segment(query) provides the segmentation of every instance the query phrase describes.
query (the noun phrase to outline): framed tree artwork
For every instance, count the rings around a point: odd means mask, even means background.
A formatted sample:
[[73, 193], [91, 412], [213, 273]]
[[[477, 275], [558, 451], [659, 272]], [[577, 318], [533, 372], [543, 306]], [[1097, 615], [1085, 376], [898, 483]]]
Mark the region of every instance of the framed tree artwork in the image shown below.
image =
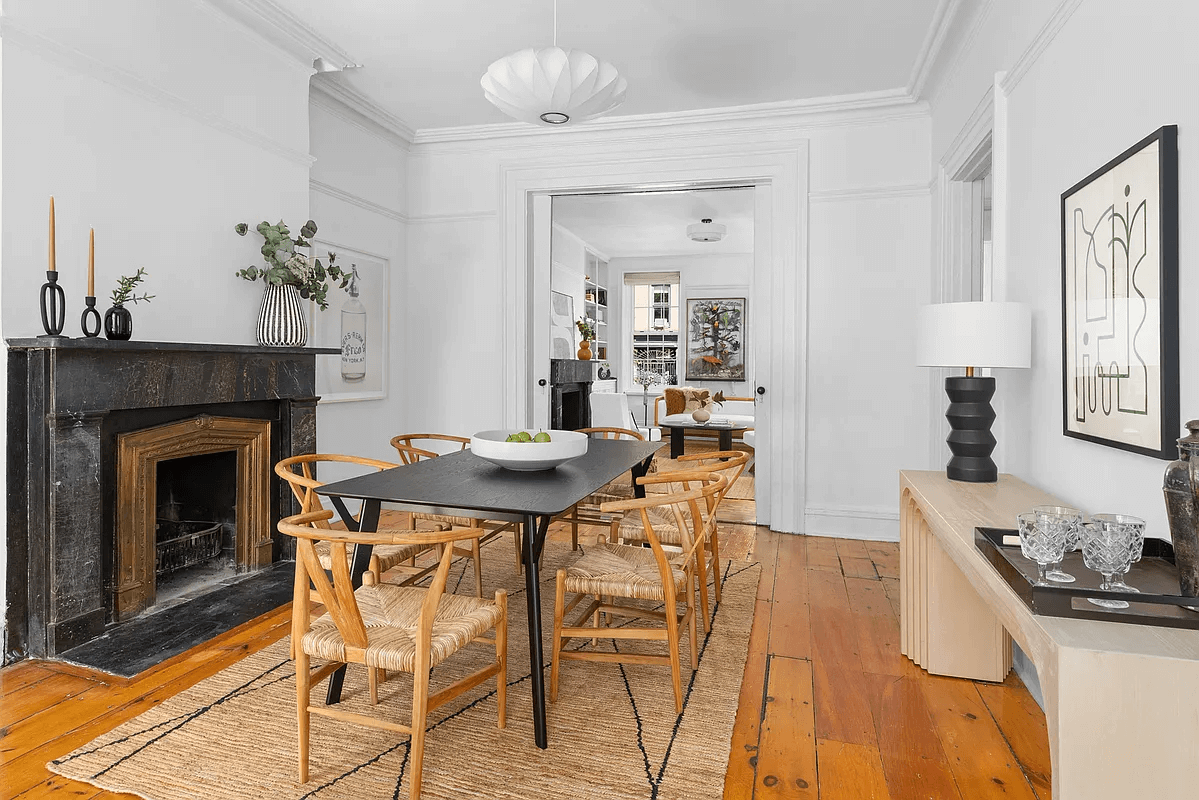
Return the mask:
[[1175, 441], [1179, 433], [1178, 218], [1177, 126], [1167, 126], [1156, 131], [1065, 192], [1061, 197], [1062, 251], [1063, 403], [1064, 435], [1163, 459], [1176, 458]]
[[703, 298], [687, 300], [687, 321], [685, 377], [687, 381], [699, 380], [746, 381], [745, 341], [746, 298]]

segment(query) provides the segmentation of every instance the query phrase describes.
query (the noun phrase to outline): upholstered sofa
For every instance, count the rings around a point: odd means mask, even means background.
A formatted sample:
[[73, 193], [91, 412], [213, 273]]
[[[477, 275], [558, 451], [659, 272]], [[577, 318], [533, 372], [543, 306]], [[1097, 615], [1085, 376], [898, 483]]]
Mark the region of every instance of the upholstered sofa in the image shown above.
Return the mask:
[[[754, 425], [755, 402], [753, 397], [726, 397], [723, 405], [717, 405], [711, 408], [712, 420], [717, 421], [726, 420], [735, 424], [745, 425], [751, 429]], [[658, 427], [662, 422], [691, 420], [691, 411], [667, 415], [666, 397], [663, 395], [656, 398], [654, 404], [654, 425]], [[716, 435], [716, 431], [692, 431], [697, 435], [709, 434]], [[742, 432], [736, 430], [733, 434], [734, 440], [743, 438]]]

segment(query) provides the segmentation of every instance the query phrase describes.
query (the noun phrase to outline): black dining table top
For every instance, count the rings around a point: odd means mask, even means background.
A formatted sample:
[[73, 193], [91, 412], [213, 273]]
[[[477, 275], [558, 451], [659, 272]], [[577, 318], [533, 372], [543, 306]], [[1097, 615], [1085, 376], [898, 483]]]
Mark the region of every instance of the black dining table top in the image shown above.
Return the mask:
[[524, 515], [551, 516], [559, 514], [657, 452], [663, 443], [624, 440], [590, 439], [586, 454], [550, 470], [529, 472], [507, 470], [478, 457], [468, 450], [327, 484], [315, 490], [321, 495], [424, 506], [482, 510]]

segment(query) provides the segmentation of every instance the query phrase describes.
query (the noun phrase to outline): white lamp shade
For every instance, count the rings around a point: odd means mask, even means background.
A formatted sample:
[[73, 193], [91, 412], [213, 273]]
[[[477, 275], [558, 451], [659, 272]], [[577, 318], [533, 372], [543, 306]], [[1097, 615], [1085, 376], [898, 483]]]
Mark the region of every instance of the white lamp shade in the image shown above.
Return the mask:
[[917, 319], [917, 357], [919, 366], [938, 367], [1026, 368], [1031, 366], [1031, 313], [1029, 307], [1021, 303], [991, 302], [959, 302], [925, 306], [920, 309]]
[[492, 63], [480, 81], [487, 100], [509, 115], [519, 120], [542, 125], [568, 124], [595, 118], [611, 111], [623, 102], [627, 84], [613, 65], [598, 60], [584, 51], [550, 47], [538, 49], [529, 48], [506, 56]]

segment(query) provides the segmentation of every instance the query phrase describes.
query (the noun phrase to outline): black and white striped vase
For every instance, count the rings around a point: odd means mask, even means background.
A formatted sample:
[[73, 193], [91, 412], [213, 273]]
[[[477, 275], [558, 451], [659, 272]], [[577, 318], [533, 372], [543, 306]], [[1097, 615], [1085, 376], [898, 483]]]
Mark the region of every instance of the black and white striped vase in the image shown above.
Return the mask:
[[290, 347], [303, 347], [307, 344], [308, 328], [302, 300], [297, 285], [274, 285], [268, 284], [265, 288], [261, 305], [256, 333], [258, 343], [263, 346]]

